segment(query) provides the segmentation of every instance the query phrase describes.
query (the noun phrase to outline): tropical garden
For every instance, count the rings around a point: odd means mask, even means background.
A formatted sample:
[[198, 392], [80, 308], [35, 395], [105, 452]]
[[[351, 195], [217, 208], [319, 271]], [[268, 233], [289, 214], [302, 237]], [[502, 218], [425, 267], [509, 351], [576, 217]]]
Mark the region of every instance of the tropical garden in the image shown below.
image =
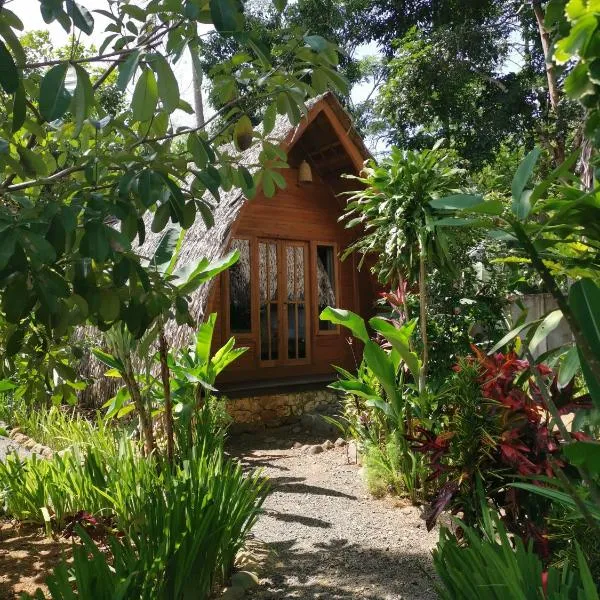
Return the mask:
[[[181, 264], [180, 254], [187, 230], [200, 218], [210, 231], [221, 194], [237, 188], [250, 199], [260, 190], [277, 201], [287, 163], [270, 137], [277, 117], [298, 125], [310, 99], [329, 90], [337, 94], [372, 147], [374, 159], [350, 179], [342, 223], [361, 232], [340, 258], [352, 256], [385, 287], [372, 320], [332, 305], [320, 317], [347, 329], [362, 352], [355, 372], [339, 368], [332, 388], [343, 398], [341, 414], [330, 421], [358, 446], [371, 493], [399, 495], [424, 508], [427, 528], [440, 528], [434, 560], [439, 598], [596, 599], [600, 582], [600, 233], [600, 198], [596, 175], [600, 128], [600, 4], [596, 0], [399, 2], [394, 0], [186, 0], [119, 1], [40, 0], [33, 3], [46, 24], [63, 27], [69, 43], [58, 48], [44, 31], [29, 31], [12, 0], [0, 2], [0, 420], [52, 449], [45, 457], [9, 454], [0, 461], [0, 508], [5, 518], [72, 541], [72, 552], [50, 568], [36, 598], [206, 599], [228, 582], [236, 556], [258, 518], [270, 485], [261, 474], [245, 469], [225, 453], [229, 422], [226, 401], [216, 395], [217, 377], [245, 352], [232, 339], [218, 349], [213, 342], [216, 314], [197, 322], [191, 294], [236, 263], [239, 253]], [[94, 402], [94, 380], [80, 367], [94, 359], [116, 389], [109, 402]], [[175, 69], [189, 55], [197, 95], [193, 106], [185, 100]], [[531, 317], [523, 297], [542, 293], [553, 299], [552, 311]], [[190, 339], [179, 349], [168, 342], [171, 323], [189, 324]], [[568, 328], [568, 343], [541, 350], [558, 327]], [[149, 234], [160, 241], [150, 257], [139, 251]], [[259, 162], [247, 164], [241, 154], [255, 145]], [[101, 36], [99, 47], [85, 42], [94, 31]], [[194, 120], [178, 125], [182, 112]]]

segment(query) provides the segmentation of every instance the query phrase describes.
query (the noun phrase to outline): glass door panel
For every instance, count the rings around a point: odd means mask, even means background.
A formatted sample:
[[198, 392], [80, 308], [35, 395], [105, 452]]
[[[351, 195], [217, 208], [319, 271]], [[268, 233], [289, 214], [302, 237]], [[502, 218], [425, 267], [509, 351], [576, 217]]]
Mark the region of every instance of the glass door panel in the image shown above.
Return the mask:
[[306, 246], [288, 243], [285, 250], [287, 278], [286, 311], [287, 323], [286, 338], [287, 356], [288, 360], [301, 360], [307, 358], [306, 319], [306, 305], [305, 298], [306, 276]]
[[270, 242], [259, 242], [259, 279], [260, 331], [261, 361], [276, 361], [279, 357], [279, 318], [280, 314], [278, 292], [278, 243]]

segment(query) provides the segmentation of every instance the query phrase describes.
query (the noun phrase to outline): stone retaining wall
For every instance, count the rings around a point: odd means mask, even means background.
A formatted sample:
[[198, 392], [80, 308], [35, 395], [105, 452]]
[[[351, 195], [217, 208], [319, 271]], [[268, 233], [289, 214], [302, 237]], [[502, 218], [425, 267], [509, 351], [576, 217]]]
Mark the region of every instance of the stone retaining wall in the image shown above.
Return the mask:
[[255, 429], [263, 427], [276, 427], [299, 422], [303, 415], [312, 413], [329, 414], [336, 414], [339, 407], [339, 397], [333, 391], [324, 389], [299, 392], [257, 396], [227, 400], [227, 410], [233, 419], [237, 429]]

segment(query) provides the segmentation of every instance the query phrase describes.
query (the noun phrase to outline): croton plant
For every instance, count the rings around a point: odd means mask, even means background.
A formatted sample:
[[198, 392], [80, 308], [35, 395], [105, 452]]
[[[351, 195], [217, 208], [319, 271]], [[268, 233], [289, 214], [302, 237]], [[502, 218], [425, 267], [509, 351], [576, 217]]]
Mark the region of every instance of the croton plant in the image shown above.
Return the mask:
[[[427, 517], [427, 526], [431, 530], [442, 511], [449, 509], [453, 513], [462, 513], [465, 523], [477, 523], [481, 506], [476, 483], [481, 477], [488, 498], [499, 510], [508, 529], [527, 540], [532, 539], [541, 556], [548, 554], [548, 542], [545, 530], [545, 518], [551, 509], [550, 503], [540, 502], [540, 497], [509, 485], [526, 477], [544, 486], [544, 478], [554, 476], [553, 467], [567, 467], [560, 458], [561, 434], [553, 422], [544, 398], [532, 375], [532, 369], [536, 369], [546, 382], [561, 415], [566, 415], [591, 406], [588, 394], [579, 394], [574, 382], [561, 388], [552, 369], [542, 364], [533, 366], [513, 353], [488, 355], [473, 347], [474, 354], [456, 364], [454, 378], [447, 390], [447, 400], [438, 427], [432, 431], [420, 427], [412, 440], [415, 449], [426, 454], [430, 460], [431, 479], [437, 481], [437, 492], [432, 499]], [[572, 433], [580, 439], [583, 433]]]

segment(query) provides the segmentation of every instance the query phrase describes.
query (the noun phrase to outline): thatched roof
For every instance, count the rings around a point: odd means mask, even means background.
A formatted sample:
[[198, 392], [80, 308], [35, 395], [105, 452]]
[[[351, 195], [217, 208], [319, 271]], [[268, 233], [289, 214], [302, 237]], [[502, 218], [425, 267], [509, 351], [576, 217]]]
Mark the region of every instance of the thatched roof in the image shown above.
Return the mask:
[[[222, 192], [218, 204], [208, 191], [204, 199], [213, 206], [214, 226], [207, 230], [202, 218], [197, 218], [193, 226], [186, 231], [178, 260], [178, 266], [187, 264], [200, 258], [205, 257], [212, 261], [224, 256], [227, 252], [231, 239], [231, 230], [244, 205], [248, 200], [239, 189], [233, 189], [229, 192]], [[312, 116], [326, 106], [332, 111], [347, 136], [364, 161], [371, 156], [362, 138], [353, 125], [351, 117], [333, 94], [328, 92], [307, 102], [308, 115], [296, 126], [290, 125], [286, 115], [279, 115], [268, 139], [288, 152], [301, 136]], [[102, 378], [102, 382], [96, 382], [83, 393], [90, 401], [93, 396], [106, 398], [115, 393], [114, 380], [110, 382], [101, 376], [106, 369], [92, 356], [88, 357], [80, 370], [81, 375], [94, 380]], [[190, 311], [197, 322], [204, 318], [212, 283], [200, 287], [192, 296]], [[252, 171], [251, 165], [256, 165], [259, 161], [261, 144], [254, 144], [249, 150], [240, 155], [231, 144], [220, 148], [221, 152], [229, 155], [248, 167]], [[172, 320], [167, 327], [167, 336], [172, 346], [181, 347], [189, 343], [192, 330], [187, 326], [179, 326]], [[145, 241], [136, 251], [142, 256], [149, 257], [153, 255], [162, 235], [150, 233], [150, 224], [153, 216], [149, 213], [146, 217], [146, 230], [149, 232]]]

